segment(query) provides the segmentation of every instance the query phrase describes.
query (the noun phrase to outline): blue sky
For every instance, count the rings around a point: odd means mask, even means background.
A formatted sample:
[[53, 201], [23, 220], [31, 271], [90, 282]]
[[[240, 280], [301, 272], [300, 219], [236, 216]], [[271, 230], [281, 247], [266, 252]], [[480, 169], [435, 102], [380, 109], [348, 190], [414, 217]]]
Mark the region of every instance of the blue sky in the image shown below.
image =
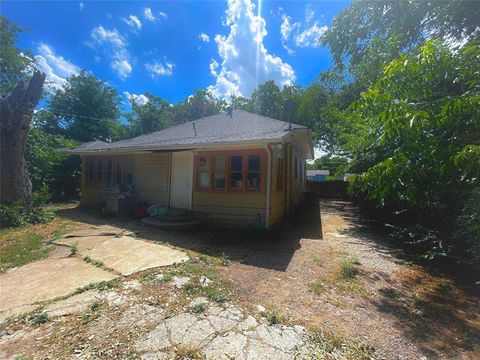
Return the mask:
[[279, 86], [294, 82], [306, 87], [322, 71], [331, 67], [331, 57], [328, 49], [319, 46], [318, 39], [331, 23], [333, 16], [350, 3], [342, 1], [268, 1], [232, 0], [231, 1], [155, 2], [106, 1], [102, 2], [54, 1], [21, 2], [3, 1], [1, 13], [28, 30], [19, 37], [19, 47], [32, 50], [39, 67], [46, 72], [52, 88], [62, 86], [65, 78], [84, 69], [107, 81], [116, 88], [125, 100], [131, 96], [141, 103], [145, 99], [142, 94], [149, 92], [162, 97], [173, 103], [181, 101], [198, 89], [208, 88], [217, 97], [227, 97], [233, 94], [249, 96], [257, 84], [274, 79]]

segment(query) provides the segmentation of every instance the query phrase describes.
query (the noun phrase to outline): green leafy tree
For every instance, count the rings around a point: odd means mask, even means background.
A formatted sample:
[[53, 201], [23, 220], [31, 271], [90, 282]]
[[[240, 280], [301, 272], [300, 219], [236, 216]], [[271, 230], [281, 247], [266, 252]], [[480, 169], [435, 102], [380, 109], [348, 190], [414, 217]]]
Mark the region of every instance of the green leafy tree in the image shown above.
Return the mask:
[[221, 111], [225, 110], [226, 106], [226, 101], [215, 99], [208, 90], [199, 90], [195, 92], [195, 94], [190, 96], [184, 101], [174, 106], [173, 113], [173, 120], [175, 124], [181, 123], [198, 119], [204, 117], [217, 114]]
[[33, 190], [35, 192], [48, 190], [48, 192], [54, 200], [67, 200], [77, 198], [80, 186], [80, 157], [69, 155], [57, 150], [64, 148], [72, 148], [76, 147], [76, 143], [72, 140], [68, 140], [61, 135], [49, 133], [36, 125], [31, 127], [27, 140], [26, 157], [31, 178]]
[[353, 189], [356, 197], [378, 209], [382, 209], [382, 216], [406, 231], [413, 240], [424, 249], [426, 257], [448, 256], [480, 262], [480, 253], [471, 253], [473, 242], [478, 249], [480, 238], [477, 228], [464, 229], [470, 236], [459, 237], [458, 224], [467, 224], [479, 214], [469, 213], [477, 208], [467, 204], [480, 187], [480, 61], [480, 41], [473, 41], [456, 51], [452, 51], [441, 41], [431, 40], [411, 54], [405, 54], [390, 63], [384, 70], [384, 75], [362, 94], [361, 99], [349, 108], [343, 135], [345, 153], [352, 159], [352, 169], [364, 173], [356, 178]]
[[29, 52], [20, 50], [16, 46], [17, 34], [22, 31], [21, 27], [13, 23], [4, 16], [0, 14], [0, 93], [10, 93], [21, 80], [25, 79], [28, 75], [29, 71], [33, 69], [33, 58]]
[[141, 105], [132, 99], [130, 102], [132, 107], [131, 113], [127, 114], [126, 117], [129, 122], [129, 132], [131, 136], [136, 136], [153, 132], [158, 131], [173, 125], [173, 106], [165, 100], [157, 96], [147, 93], [145, 95], [148, 100], [145, 104]]
[[101, 140], [107, 141], [116, 140], [124, 136], [124, 128], [118, 121], [120, 114], [119, 107], [121, 100], [116, 90], [109, 85], [106, 81], [97, 79], [94, 75], [89, 75], [86, 71], [82, 71], [79, 75], [74, 75], [67, 79], [66, 85], [55, 92], [49, 102], [49, 110], [53, 115], [56, 121], [56, 128], [57, 132], [71, 139], [82, 142]]
[[282, 108], [281, 95], [281, 91], [272, 79], [258, 86], [256, 90], [252, 94], [251, 98], [254, 105], [255, 113], [265, 116], [278, 119], [280, 117]]

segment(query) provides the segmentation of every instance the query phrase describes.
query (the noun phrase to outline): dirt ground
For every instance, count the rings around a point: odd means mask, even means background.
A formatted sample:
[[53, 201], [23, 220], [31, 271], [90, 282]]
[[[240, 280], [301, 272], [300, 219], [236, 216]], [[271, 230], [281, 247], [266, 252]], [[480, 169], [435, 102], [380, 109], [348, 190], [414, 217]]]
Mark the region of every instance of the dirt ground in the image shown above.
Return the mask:
[[[58, 209], [59, 219], [67, 224], [68, 231], [94, 225], [108, 224], [122, 227], [135, 232], [144, 239], [167, 244], [187, 252], [191, 258], [211, 256], [229, 264], [218, 268], [219, 281], [231, 282], [229, 298], [232, 302], [245, 309], [254, 309], [261, 304], [283, 321], [302, 325], [311, 330], [321, 330], [333, 338], [349, 338], [374, 347], [376, 358], [396, 359], [449, 358], [480, 359], [480, 299], [448, 277], [433, 274], [413, 263], [400, 251], [388, 246], [384, 235], [368, 225], [350, 203], [339, 201], [312, 201], [291, 220], [272, 232], [257, 233], [228, 230], [199, 229], [193, 232], [166, 232], [145, 228], [140, 222], [123, 219], [106, 218], [70, 205]], [[93, 336], [89, 323], [84, 324], [85, 313], [79, 318], [72, 319], [70, 327], [63, 323], [49, 322], [37, 328], [14, 324], [8, 327], [8, 336], [26, 337], [28, 332], [52, 345], [61, 333], [69, 334], [68, 345], [60, 341], [58, 348], [79, 350], [79, 340], [88, 341], [83, 336]], [[151, 305], [159, 303], [172, 294], [171, 286], [162, 285], [162, 295], [154, 294], [152, 285], [144, 283], [138, 301]], [[101, 342], [103, 349], [119, 349], [118, 344]], [[347, 263], [355, 271], [347, 277], [342, 273]], [[16, 348], [32, 346], [28, 341], [17, 341]], [[115, 317], [98, 315], [106, 324]], [[95, 339], [102, 339], [102, 334], [95, 334]], [[147, 274], [143, 274], [140, 280], [149, 278]], [[116, 310], [115, 316], [124, 316]]]

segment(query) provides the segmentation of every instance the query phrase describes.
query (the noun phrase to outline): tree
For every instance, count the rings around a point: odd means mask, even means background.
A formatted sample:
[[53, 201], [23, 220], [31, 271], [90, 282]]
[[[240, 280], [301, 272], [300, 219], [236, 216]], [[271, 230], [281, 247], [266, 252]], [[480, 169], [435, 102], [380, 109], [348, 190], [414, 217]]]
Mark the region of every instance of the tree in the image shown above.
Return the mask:
[[[426, 256], [449, 256], [480, 264], [480, 228], [473, 225], [478, 214], [473, 213], [477, 207], [470, 202], [480, 193], [480, 72], [480, 40], [472, 41], [457, 51], [452, 51], [440, 40], [431, 40], [411, 54], [405, 54], [390, 63], [384, 70], [384, 74], [362, 95], [360, 100], [349, 107], [345, 118], [344, 151], [352, 160], [352, 169], [356, 172], [363, 172], [354, 183], [353, 192], [359, 200], [381, 210], [379, 214], [391, 224], [398, 226], [425, 251]], [[458, 229], [459, 224], [472, 224], [471, 228]]]
[[49, 111], [53, 114], [56, 123], [55, 126], [58, 133], [76, 141], [85, 142], [97, 140], [109, 141], [116, 140], [123, 137], [124, 133], [124, 128], [118, 121], [120, 114], [119, 107], [121, 100], [116, 90], [109, 85], [104, 80], [100, 80], [93, 76], [83, 71], [78, 75], [74, 75], [69, 78], [64, 86], [56, 91], [49, 102]]
[[33, 57], [28, 52], [20, 50], [15, 46], [17, 33], [23, 30], [19, 26], [11, 22], [4, 16], [0, 14], [0, 93], [11, 93], [17, 84], [28, 77], [28, 70], [32, 69], [33, 61]]
[[226, 106], [226, 101], [215, 99], [208, 90], [197, 90], [194, 95], [189, 96], [186, 100], [176, 105], [173, 110], [173, 115], [174, 123], [177, 124], [198, 119], [204, 117], [217, 114], [221, 111], [225, 110]]
[[440, 38], [449, 40], [452, 44], [477, 37], [480, 32], [479, 20], [480, 16], [480, 2], [464, 0], [436, 1], [405, 1], [401, 0], [391, 1], [357, 0], [336, 15], [330, 28], [324, 35], [322, 41], [330, 47], [335, 63], [338, 67], [343, 68], [347, 59], [349, 71], [359, 80], [363, 81], [368, 86], [381, 75], [383, 67], [406, 51], [413, 49], [422, 44], [429, 38]]
[[251, 98], [254, 104], [254, 108], [256, 113], [261, 115], [266, 116], [277, 119], [281, 116], [281, 101], [280, 94], [281, 94], [280, 90], [273, 80], [270, 80], [258, 86], [252, 94]]
[[3, 203], [20, 203], [25, 209], [30, 206], [32, 192], [32, 188], [26, 161], [25, 156], [26, 141], [34, 109], [40, 99], [46, 75], [37, 71], [36, 70], [27, 85], [25, 80], [20, 81], [12, 93], [7, 97], [0, 97], [0, 127], [1, 135], [0, 139], [1, 143], [0, 178], [0, 201]]
[[132, 108], [131, 113], [127, 114], [126, 117], [130, 124], [130, 128], [129, 131], [132, 136], [136, 136], [153, 132], [158, 131], [173, 125], [173, 106], [165, 100], [157, 96], [147, 93], [145, 95], [148, 100], [145, 104], [141, 105], [136, 102], [132, 99], [130, 101]]

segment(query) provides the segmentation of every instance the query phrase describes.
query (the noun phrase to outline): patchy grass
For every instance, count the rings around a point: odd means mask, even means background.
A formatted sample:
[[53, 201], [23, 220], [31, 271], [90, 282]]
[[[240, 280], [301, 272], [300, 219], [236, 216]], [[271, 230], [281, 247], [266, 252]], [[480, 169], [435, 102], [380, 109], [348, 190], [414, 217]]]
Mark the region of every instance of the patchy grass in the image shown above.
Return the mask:
[[76, 242], [72, 244], [71, 249], [71, 254], [69, 255], [74, 256], [76, 253], [77, 255], [78, 249], [78, 242]]
[[326, 290], [324, 283], [321, 281], [316, 281], [309, 284], [309, 290], [315, 294], [315, 295], [319, 295], [325, 292]]
[[313, 333], [309, 336], [315, 345], [312, 358], [317, 359], [360, 359], [364, 360], [371, 359], [375, 359], [375, 350], [374, 348], [361, 343], [357, 341], [347, 339], [331, 333], [318, 331]]
[[198, 348], [191, 345], [177, 345], [170, 350], [168, 359], [175, 360], [198, 360], [205, 359], [205, 357], [203, 356]]
[[197, 314], [203, 313], [205, 312], [207, 308], [207, 304], [203, 303], [198, 303], [191, 307], [190, 310], [192, 313]]
[[51, 250], [45, 242], [45, 239], [43, 235], [35, 232], [28, 232], [25, 234], [16, 234], [12, 233], [13, 236], [6, 242], [2, 242], [2, 246], [0, 248], [0, 272], [3, 272], [10, 268], [21, 266], [34, 261], [46, 258]]
[[341, 278], [346, 279], [351, 279], [355, 277], [358, 273], [358, 268], [356, 267], [360, 264], [359, 260], [355, 257], [347, 257], [349, 258], [345, 258], [341, 259], [339, 266], [339, 274]]
[[74, 291], [74, 294], [79, 294], [92, 289], [105, 290], [114, 288], [118, 288], [120, 284], [120, 280], [118, 278], [108, 281], [103, 281], [95, 283], [90, 283], [82, 287], [78, 288]]
[[50, 319], [47, 313], [43, 313], [36, 315], [31, 319], [31, 323], [34, 325], [40, 325], [46, 323], [50, 321]]
[[101, 301], [97, 301], [93, 303], [92, 303], [87, 311], [81, 315], [80, 322], [81, 320], [82, 325], [88, 324], [90, 322], [98, 318], [101, 314], [101, 307], [102, 303]]
[[97, 267], [103, 267], [103, 262], [90, 258], [92, 257], [86, 256], [83, 259], [84, 261], [93, 265]]

